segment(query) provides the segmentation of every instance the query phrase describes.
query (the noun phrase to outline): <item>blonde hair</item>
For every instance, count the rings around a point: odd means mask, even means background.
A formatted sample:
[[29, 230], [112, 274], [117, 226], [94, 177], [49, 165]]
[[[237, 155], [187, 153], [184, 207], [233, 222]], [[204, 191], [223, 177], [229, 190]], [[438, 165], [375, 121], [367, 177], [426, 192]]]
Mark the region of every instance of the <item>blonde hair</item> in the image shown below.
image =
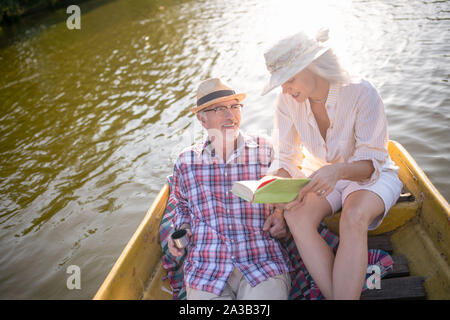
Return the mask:
[[339, 59], [331, 48], [324, 53], [315, 60], [309, 64], [307, 68], [312, 72], [333, 83], [337, 83], [348, 84], [353, 82], [353, 78], [347, 70], [341, 63]]

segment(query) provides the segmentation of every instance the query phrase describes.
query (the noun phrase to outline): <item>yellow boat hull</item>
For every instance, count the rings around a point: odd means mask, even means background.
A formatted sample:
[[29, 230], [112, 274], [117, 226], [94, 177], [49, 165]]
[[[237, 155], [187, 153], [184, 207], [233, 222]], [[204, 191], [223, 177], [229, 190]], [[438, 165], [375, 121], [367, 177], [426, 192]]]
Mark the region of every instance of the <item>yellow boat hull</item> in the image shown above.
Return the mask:
[[[407, 258], [411, 274], [425, 278], [424, 285], [428, 299], [450, 299], [450, 208], [448, 203], [433, 185], [408, 152], [398, 142], [390, 141], [388, 150], [393, 161], [400, 167], [399, 176], [404, 185], [415, 197], [415, 202], [399, 202], [392, 208], [380, 227], [368, 234], [370, 235], [389, 234], [394, 253], [403, 255]], [[171, 299], [171, 290], [167, 280], [161, 281], [166, 274], [161, 264], [162, 251], [159, 241], [159, 226], [166, 206], [169, 193], [169, 189], [166, 184], [161, 190], [133, 236], [130, 240], [93, 299]], [[339, 214], [325, 220], [331, 231], [339, 232]]]

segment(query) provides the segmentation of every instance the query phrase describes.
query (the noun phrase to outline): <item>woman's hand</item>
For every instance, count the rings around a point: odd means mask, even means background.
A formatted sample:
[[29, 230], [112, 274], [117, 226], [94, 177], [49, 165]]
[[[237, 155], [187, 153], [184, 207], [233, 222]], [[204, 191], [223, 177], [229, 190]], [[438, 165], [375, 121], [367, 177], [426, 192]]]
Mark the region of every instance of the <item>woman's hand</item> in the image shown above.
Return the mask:
[[316, 171], [309, 177], [311, 180], [305, 187], [301, 189], [295, 201], [293, 201], [285, 205], [285, 209], [289, 210], [298, 205], [302, 203], [307, 193], [312, 192], [316, 193], [319, 197], [325, 197], [332, 192], [336, 185], [337, 181], [341, 179], [341, 173], [339, 165], [336, 164], [332, 165], [327, 165], [322, 167]]

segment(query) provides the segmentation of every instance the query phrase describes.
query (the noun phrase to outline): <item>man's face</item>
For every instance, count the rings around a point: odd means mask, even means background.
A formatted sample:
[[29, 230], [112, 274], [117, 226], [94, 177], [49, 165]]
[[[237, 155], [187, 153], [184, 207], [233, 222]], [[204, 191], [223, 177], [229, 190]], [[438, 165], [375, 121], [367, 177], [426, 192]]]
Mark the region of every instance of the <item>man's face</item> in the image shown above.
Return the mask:
[[228, 107], [239, 104], [238, 99], [231, 99], [225, 101], [216, 103], [204, 109], [197, 114], [198, 119], [202, 122], [202, 124], [207, 130], [210, 138], [228, 140], [237, 138], [241, 122], [241, 109], [239, 108], [234, 109], [228, 108], [217, 112], [213, 111], [215, 108], [224, 106]]

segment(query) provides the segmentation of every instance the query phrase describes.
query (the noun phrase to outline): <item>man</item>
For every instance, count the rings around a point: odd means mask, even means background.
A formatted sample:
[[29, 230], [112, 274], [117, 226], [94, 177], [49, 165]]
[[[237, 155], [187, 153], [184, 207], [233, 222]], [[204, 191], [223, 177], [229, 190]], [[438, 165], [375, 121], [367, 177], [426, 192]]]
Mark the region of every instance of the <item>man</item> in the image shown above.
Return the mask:
[[[272, 161], [272, 148], [270, 143], [261, 137], [248, 136], [240, 131], [242, 101], [245, 97], [245, 93], [237, 94], [219, 79], [215, 78], [206, 80], [199, 85], [197, 92], [197, 106], [191, 109], [208, 133], [208, 138], [204, 144], [187, 148], [179, 156], [174, 166], [173, 181], [173, 192], [177, 200], [174, 222], [175, 229], [186, 228], [191, 239], [183, 265], [187, 299], [288, 299], [291, 283], [289, 273], [289, 259], [284, 248], [274, 237], [280, 238], [286, 235], [286, 226], [281, 211], [272, 212], [269, 205], [249, 203], [232, 194], [231, 189], [234, 181], [243, 180], [257, 180], [264, 176]], [[184, 250], [177, 249], [169, 237], [169, 250], [175, 257], [184, 254]]]

